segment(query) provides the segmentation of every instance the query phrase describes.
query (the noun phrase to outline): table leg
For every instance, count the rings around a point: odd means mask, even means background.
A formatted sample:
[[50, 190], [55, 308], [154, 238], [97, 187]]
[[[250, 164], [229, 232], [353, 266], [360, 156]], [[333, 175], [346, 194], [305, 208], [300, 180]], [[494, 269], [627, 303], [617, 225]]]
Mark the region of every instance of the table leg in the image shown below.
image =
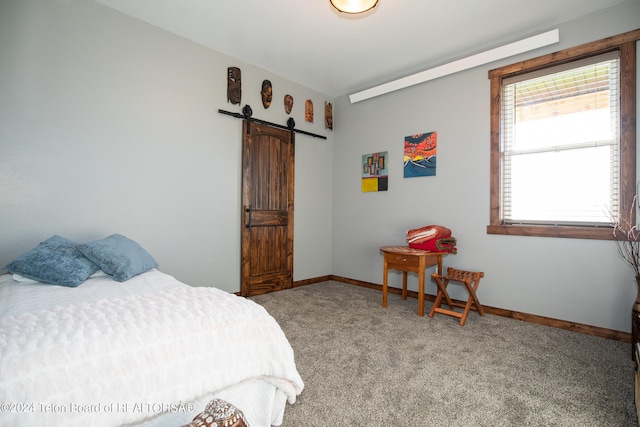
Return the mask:
[[418, 291], [418, 315], [420, 316], [424, 316], [424, 294], [425, 278], [425, 274], [424, 267], [418, 274], [419, 278]]
[[383, 296], [382, 301], [382, 306], [386, 308], [387, 306], [387, 302], [388, 280], [388, 265], [386, 259], [386, 255], [385, 257], [383, 269], [383, 288], [382, 292]]
[[402, 295], [402, 299], [405, 300], [407, 299], [407, 292], [408, 294], [407, 287], [407, 280], [408, 272], [406, 271], [402, 271], [403, 275], [403, 284]]

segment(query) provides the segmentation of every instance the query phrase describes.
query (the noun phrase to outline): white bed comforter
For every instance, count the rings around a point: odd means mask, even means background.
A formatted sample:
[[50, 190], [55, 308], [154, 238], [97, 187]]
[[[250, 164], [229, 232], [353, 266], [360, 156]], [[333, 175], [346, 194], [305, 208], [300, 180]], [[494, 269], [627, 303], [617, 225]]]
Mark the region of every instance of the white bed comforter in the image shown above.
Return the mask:
[[0, 414], [3, 426], [63, 425], [74, 426], [111, 426], [137, 422], [164, 412], [188, 410], [187, 403], [205, 394], [247, 381], [261, 379], [277, 386], [292, 404], [304, 386], [295, 366], [293, 350], [277, 322], [258, 304], [214, 288], [194, 288], [185, 286], [158, 292], [122, 297], [111, 297], [6, 315], [0, 318], [0, 404], [4, 405]]

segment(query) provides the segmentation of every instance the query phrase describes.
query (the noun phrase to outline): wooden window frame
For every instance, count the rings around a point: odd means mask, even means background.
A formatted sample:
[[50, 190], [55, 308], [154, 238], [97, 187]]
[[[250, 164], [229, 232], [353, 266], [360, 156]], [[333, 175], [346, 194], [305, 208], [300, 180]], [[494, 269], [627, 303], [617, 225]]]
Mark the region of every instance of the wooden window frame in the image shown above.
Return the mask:
[[[500, 119], [501, 109], [501, 92], [504, 79], [617, 50], [620, 54], [620, 206], [623, 214], [628, 211], [636, 191], [636, 41], [640, 39], [640, 29], [632, 31], [506, 66], [489, 71], [489, 77], [491, 84], [490, 142], [491, 146], [490, 167], [490, 223], [487, 227], [487, 234], [613, 240], [612, 227], [525, 225], [505, 224], [501, 212], [501, 133]], [[635, 223], [635, 218], [631, 218], [631, 223]]]

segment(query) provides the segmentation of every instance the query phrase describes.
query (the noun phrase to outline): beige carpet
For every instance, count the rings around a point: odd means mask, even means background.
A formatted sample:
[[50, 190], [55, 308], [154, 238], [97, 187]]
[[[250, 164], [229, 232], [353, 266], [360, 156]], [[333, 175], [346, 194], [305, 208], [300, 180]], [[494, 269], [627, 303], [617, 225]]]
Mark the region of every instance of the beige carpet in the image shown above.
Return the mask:
[[[298, 368], [306, 387], [294, 405], [287, 405], [283, 427], [339, 426], [588, 426], [637, 426], [633, 389], [634, 366], [630, 358], [630, 344], [491, 315], [479, 316], [477, 312], [471, 313], [464, 328], [459, 326], [458, 319], [443, 315], [418, 317], [416, 299], [401, 300], [400, 295], [390, 294], [388, 308], [381, 308], [381, 292], [338, 282], [324, 282], [251, 298], [267, 309], [281, 325], [295, 352]], [[431, 303], [426, 302], [427, 314]]]

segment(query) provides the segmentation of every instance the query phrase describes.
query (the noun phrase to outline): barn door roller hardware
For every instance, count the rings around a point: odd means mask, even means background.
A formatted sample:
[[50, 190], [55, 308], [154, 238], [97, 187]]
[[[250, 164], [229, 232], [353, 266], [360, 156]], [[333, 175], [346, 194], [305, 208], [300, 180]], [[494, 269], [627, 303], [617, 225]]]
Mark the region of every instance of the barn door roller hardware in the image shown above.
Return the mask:
[[[320, 135], [305, 131], [297, 129], [295, 129], [295, 122], [293, 118], [288, 118], [286, 126], [277, 124], [263, 120], [252, 117], [252, 110], [249, 105], [245, 105], [242, 110], [242, 114], [223, 110], [219, 108], [219, 113], [225, 114], [237, 118], [244, 119], [250, 122], [251, 121], [271, 126], [282, 129], [289, 130], [289, 131], [303, 134], [322, 139], [327, 139], [326, 136]], [[251, 128], [247, 127], [247, 132], [248, 134]]]

